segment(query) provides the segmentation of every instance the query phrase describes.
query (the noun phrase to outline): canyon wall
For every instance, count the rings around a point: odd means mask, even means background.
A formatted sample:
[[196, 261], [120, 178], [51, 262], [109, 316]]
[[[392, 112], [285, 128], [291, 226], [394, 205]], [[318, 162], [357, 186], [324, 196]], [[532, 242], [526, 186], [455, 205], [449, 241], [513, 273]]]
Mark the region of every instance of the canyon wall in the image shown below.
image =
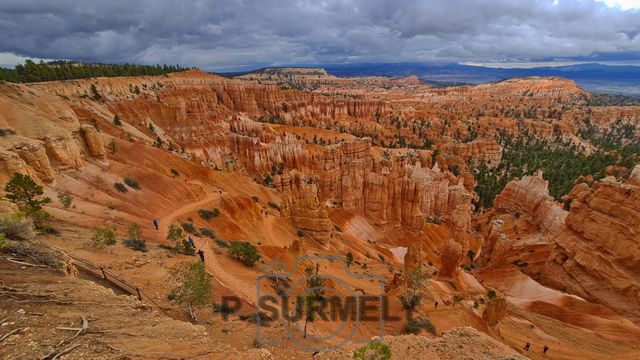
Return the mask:
[[[640, 183], [635, 175], [625, 183], [620, 183], [609, 177], [590, 186], [584, 183], [576, 185], [569, 195], [571, 202], [571, 209], [566, 220], [566, 226], [555, 237], [555, 246], [547, 264], [545, 276], [550, 283], [582, 297], [606, 305], [636, 322], [640, 321]], [[640, 174], [640, 166], [635, 167], [634, 174]]]

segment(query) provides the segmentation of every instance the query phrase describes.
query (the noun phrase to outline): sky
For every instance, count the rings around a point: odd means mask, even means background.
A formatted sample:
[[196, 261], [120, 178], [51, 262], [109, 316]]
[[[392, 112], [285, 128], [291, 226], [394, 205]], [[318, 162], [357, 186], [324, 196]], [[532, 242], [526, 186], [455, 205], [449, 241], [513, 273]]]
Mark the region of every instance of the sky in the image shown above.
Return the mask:
[[66, 59], [107, 63], [181, 64], [216, 71], [237, 71], [264, 66], [380, 62], [460, 63], [499, 65], [566, 62], [636, 63], [640, 61], [640, 0], [319, 0], [54, 0], [1, 0], [0, 5], [0, 66], [13, 66], [27, 58], [42, 59]]

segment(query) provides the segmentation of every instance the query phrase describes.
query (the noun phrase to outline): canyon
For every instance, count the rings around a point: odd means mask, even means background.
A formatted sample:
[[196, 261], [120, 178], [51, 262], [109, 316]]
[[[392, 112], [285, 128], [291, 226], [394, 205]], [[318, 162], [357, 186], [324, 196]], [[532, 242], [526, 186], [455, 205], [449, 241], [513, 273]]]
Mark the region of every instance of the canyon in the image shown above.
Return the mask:
[[[226, 322], [208, 308], [197, 311], [202, 324], [190, 325], [184, 311], [168, 298], [172, 288], [166, 280], [173, 267], [196, 258], [163, 249], [170, 244], [165, 233], [170, 224], [192, 224], [196, 247], [204, 251], [206, 270], [212, 276], [216, 303], [225, 295], [237, 295], [251, 311], [256, 311], [256, 277], [271, 271], [270, 262], [282, 262], [293, 277], [305, 275], [293, 266], [301, 255], [353, 260], [344, 268], [336, 262], [319, 264], [317, 270], [366, 294], [377, 294], [382, 285], [394, 314], [405, 313], [399, 297], [410, 285], [407, 277], [414, 268], [424, 269], [429, 275], [416, 313], [434, 325], [434, 334], [400, 335], [407, 321], [384, 324], [395, 354], [412, 345], [425, 356], [446, 358], [460, 353], [449, 344], [457, 344], [473, 358], [548, 358], [559, 359], [638, 358], [640, 335], [640, 154], [603, 147], [595, 136], [624, 125], [629, 131], [622, 143], [628, 147], [640, 140], [640, 106], [593, 105], [593, 94], [562, 78], [519, 78], [473, 86], [433, 87], [414, 77], [336, 77], [321, 69], [269, 68], [235, 77], [223, 77], [196, 69], [159, 76], [118, 77], [22, 84], [0, 83], [0, 183], [5, 184], [15, 172], [30, 175], [53, 201], [45, 207], [58, 234], [38, 234], [37, 241], [106, 268], [139, 285], [166, 314], [128, 304], [109, 313], [116, 319], [134, 316], [157, 322], [159, 328], [193, 332], [198, 336], [174, 347], [175, 357], [230, 358], [296, 358], [307, 354], [285, 339], [284, 345], [250, 349], [256, 327], [234, 315]], [[522, 167], [521, 176], [505, 180], [489, 207], [482, 206], [480, 171], [494, 175], [513, 158], [504, 140], [525, 137], [586, 155], [605, 151], [614, 163], [603, 170], [572, 179], [572, 189], [560, 198], [549, 193], [556, 180], [537, 168]], [[138, 224], [150, 250], [141, 254], [119, 243], [105, 251], [86, 246], [96, 229], [113, 224], [120, 239], [130, 224]], [[151, 345], [165, 341], [143, 327], [148, 340], [109, 334], [118, 354], [101, 342], [104, 358], [128, 353], [141, 358], [156, 358]], [[252, 268], [225, 254], [224, 242], [241, 241], [254, 245], [263, 258]], [[81, 288], [87, 302], [107, 296], [110, 302], [121, 301], [87, 279], [59, 278], [66, 289]], [[39, 280], [47, 283], [46, 291], [57, 291], [36, 269], [29, 269], [30, 289], [35, 291]], [[334, 323], [319, 321], [310, 326], [315, 336], [330, 335]], [[355, 333], [366, 341], [377, 335], [376, 324], [362, 324]], [[8, 284], [25, 285], [17, 269], [6, 263]], [[322, 354], [322, 358], [348, 358], [356, 342], [339, 351]], [[286, 323], [267, 328], [268, 335], [286, 339]], [[134, 178], [140, 187], [119, 190], [113, 185]], [[0, 355], [14, 357], [22, 350], [13, 342]], [[220, 215], [203, 218], [199, 210], [216, 208]], [[64, 206], [59, 193], [70, 194], [74, 205]], [[524, 342], [532, 342], [536, 351], [523, 352]], [[70, 307], [69, 314], [78, 317], [82, 310]], [[381, 285], [364, 275], [380, 275]], [[540, 350], [544, 344], [552, 349], [544, 356]], [[160, 219], [160, 230], [155, 229], [151, 220]], [[257, 286], [270, 294], [278, 289]], [[28, 334], [37, 343], [39, 334]]]

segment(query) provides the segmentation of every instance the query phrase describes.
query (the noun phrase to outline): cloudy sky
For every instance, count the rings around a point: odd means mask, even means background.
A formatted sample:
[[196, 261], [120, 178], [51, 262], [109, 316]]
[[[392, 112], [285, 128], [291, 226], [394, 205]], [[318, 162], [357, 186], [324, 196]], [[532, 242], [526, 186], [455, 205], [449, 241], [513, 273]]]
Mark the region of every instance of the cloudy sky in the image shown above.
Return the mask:
[[26, 57], [40, 59], [73, 59], [93, 62], [178, 63], [220, 72], [271, 65], [296, 64], [379, 62], [397, 62], [528, 63], [534, 61], [594, 61], [640, 62], [640, 0], [289, 0], [0, 0], [0, 65], [12, 66]]

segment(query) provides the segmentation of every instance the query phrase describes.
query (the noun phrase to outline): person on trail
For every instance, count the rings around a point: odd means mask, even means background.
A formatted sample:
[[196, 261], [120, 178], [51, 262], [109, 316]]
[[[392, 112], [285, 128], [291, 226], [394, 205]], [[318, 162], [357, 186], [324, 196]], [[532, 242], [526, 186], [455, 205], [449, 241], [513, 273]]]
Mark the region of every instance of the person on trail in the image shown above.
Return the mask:
[[188, 236], [188, 241], [193, 248], [195, 248], [194, 240], [193, 239], [191, 235]]
[[546, 354], [549, 349], [550, 348], [546, 345], [544, 345], [543, 350], [543, 354]]
[[524, 349], [525, 351], [529, 351], [530, 347], [530, 343], [528, 342], [526, 342], [525, 345]]
[[200, 248], [197, 253], [203, 263], [205, 261], [204, 254], [204, 253]]
[[153, 221], [153, 225], [154, 225], [156, 230], [159, 230], [159, 223], [157, 219], [154, 219]]

